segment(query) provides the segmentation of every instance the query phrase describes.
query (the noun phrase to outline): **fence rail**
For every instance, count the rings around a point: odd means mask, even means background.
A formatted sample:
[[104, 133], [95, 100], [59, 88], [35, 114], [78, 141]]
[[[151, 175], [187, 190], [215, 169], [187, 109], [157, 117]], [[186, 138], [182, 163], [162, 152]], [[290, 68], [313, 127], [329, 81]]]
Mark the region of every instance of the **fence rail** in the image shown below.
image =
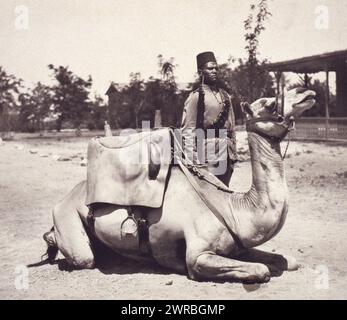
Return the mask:
[[322, 117], [318, 118], [305, 118], [301, 118], [296, 121], [296, 129], [291, 136], [295, 139], [332, 140], [338, 140], [340, 139], [347, 140], [347, 117], [335, 118], [331, 118], [327, 119]]

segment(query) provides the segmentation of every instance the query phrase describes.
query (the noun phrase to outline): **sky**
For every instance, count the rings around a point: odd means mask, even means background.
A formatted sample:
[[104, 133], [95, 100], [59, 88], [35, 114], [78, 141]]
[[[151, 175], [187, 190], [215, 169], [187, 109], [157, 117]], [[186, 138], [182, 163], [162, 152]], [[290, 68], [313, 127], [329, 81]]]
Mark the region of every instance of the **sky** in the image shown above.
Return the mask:
[[[7, 72], [22, 78], [29, 86], [38, 81], [48, 84], [52, 83], [51, 72], [46, 65], [50, 64], [68, 66], [72, 71], [82, 77], [93, 76], [93, 90], [103, 96], [111, 82], [126, 83], [131, 72], [140, 72], [143, 78], [158, 75], [157, 57], [160, 53], [166, 58], [174, 57], [177, 65], [175, 72], [178, 82], [184, 83], [193, 81], [196, 70], [196, 54], [203, 51], [214, 51], [219, 63], [226, 62], [230, 55], [237, 58], [246, 58], [243, 23], [249, 12], [249, 4], [259, 1], [235, 0], [36, 0], [0, 0], [0, 64]], [[266, 29], [260, 39], [260, 56], [274, 62], [337, 50], [347, 49], [347, 0], [269, 0], [269, 9], [272, 15], [266, 22]]]

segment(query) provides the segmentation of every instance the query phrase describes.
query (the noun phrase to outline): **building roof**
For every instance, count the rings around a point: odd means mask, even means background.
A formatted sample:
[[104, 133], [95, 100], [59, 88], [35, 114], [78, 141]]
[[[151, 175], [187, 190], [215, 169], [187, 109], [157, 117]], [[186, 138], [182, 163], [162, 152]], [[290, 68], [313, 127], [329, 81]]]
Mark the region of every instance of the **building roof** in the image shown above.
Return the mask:
[[272, 71], [288, 72], [305, 73], [314, 73], [328, 70], [331, 71], [337, 71], [342, 62], [344, 65], [347, 61], [347, 50], [342, 50], [340, 51], [330, 52], [301, 58], [268, 64], [265, 66], [267, 70]]
[[118, 92], [122, 90], [127, 85], [123, 83], [119, 83], [111, 82], [111, 83], [108, 89], [105, 94], [108, 95], [113, 92]]

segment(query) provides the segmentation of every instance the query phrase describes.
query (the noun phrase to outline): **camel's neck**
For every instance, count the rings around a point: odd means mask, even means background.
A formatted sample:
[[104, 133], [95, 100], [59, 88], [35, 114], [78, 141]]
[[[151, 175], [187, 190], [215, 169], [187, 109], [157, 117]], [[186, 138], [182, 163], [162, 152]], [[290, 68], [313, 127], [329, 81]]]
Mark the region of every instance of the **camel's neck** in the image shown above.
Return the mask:
[[283, 205], [283, 201], [287, 200], [287, 188], [285, 178], [283, 162], [281, 155], [279, 143], [270, 142], [266, 139], [254, 133], [249, 133], [248, 138], [251, 157], [252, 171], [252, 185], [250, 191], [247, 193], [254, 204], [258, 207], [270, 205], [273, 209], [278, 205]]
[[254, 133], [249, 133], [248, 137], [251, 156], [252, 172], [252, 185], [249, 191], [245, 193], [236, 193], [230, 197], [229, 202], [231, 209], [234, 225], [236, 225], [236, 230], [246, 246], [253, 246], [258, 245], [272, 238], [280, 229], [283, 225], [287, 210], [287, 201], [288, 195], [284, 171], [283, 161], [281, 156], [279, 143], [273, 143], [262, 137]]

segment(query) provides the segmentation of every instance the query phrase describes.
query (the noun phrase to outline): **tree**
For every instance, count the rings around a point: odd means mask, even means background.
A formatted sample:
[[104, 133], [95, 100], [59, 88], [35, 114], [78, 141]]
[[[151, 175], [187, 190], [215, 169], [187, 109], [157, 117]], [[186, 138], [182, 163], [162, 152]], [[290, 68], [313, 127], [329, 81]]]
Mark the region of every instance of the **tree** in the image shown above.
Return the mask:
[[[244, 100], [251, 102], [261, 97], [275, 95], [274, 84], [274, 79], [264, 67], [267, 61], [258, 59], [258, 48], [261, 32], [265, 30], [264, 23], [270, 14], [266, 0], [262, 0], [256, 5], [252, 4], [250, 7], [250, 14], [244, 22], [245, 33], [244, 37], [246, 42], [247, 59], [235, 59], [230, 56], [226, 63], [222, 63], [219, 67], [220, 71], [220, 86], [224, 88], [232, 97], [232, 101], [235, 111], [235, 116], [238, 121], [240, 118], [243, 122], [243, 115], [240, 104]], [[258, 12], [256, 13], [257, 8]]]
[[124, 128], [138, 128], [142, 127], [142, 121], [149, 121], [152, 128], [154, 126], [155, 110], [162, 110], [162, 121], [164, 126], [177, 126], [182, 110], [178, 105], [179, 94], [174, 74], [174, 70], [176, 66], [174, 63], [174, 58], [170, 58], [169, 60], [165, 60], [162, 55], [158, 55], [158, 63], [160, 78], [151, 77], [146, 81], [142, 79], [140, 73], [131, 73], [129, 85], [122, 89], [119, 94], [120, 97], [116, 112], [117, 123], [117, 127]]
[[140, 111], [138, 115], [139, 123], [143, 121], [150, 121], [150, 127], [154, 127], [155, 114], [155, 110], [160, 110], [162, 106], [162, 80], [151, 76], [146, 83], [145, 86], [144, 98], [141, 107]]
[[158, 60], [159, 72], [162, 76], [163, 81], [175, 81], [174, 74], [174, 69], [175, 69], [177, 65], [174, 64], [174, 59], [172, 56], [169, 60], [165, 60], [163, 56], [160, 53], [157, 58]]
[[162, 118], [162, 122], [163, 126], [177, 126], [181, 111], [182, 111], [178, 104], [179, 98], [177, 85], [175, 81], [169, 81], [167, 80], [161, 83], [161, 102]]
[[174, 62], [174, 58], [166, 59], [160, 54], [157, 58], [158, 58], [158, 62], [159, 72], [162, 76], [161, 80], [158, 82], [159, 86], [159, 93], [157, 96], [159, 101], [159, 105], [155, 108], [162, 110], [162, 122], [163, 126], [177, 126], [180, 118], [180, 112], [182, 111], [178, 104], [179, 100], [179, 94], [175, 77], [174, 71], [177, 66]]
[[87, 80], [85, 80], [74, 74], [66, 67], [61, 66], [55, 67], [51, 64], [47, 67], [53, 71], [53, 76], [58, 83], [52, 87], [54, 112], [58, 117], [57, 124], [57, 130], [60, 131], [63, 123], [68, 121], [71, 122], [74, 128], [79, 129], [81, 124], [88, 117], [89, 107], [89, 95], [92, 84], [92, 79], [90, 75]]
[[104, 129], [104, 125], [107, 120], [107, 109], [105, 101], [98, 95], [95, 95], [93, 99], [91, 101], [89, 107], [90, 111], [89, 116], [87, 123], [87, 127], [89, 130], [93, 130], [97, 129], [100, 130]]
[[[247, 97], [248, 97], [250, 101], [254, 101], [258, 97], [256, 94], [257, 82], [265, 75], [266, 77], [266, 72], [262, 71], [264, 62], [260, 62], [257, 56], [258, 54], [259, 38], [261, 34], [265, 29], [264, 22], [271, 14], [268, 10], [267, 0], [261, 0], [257, 6], [251, 3], [250, 10], [250, 14], [244, 22], [245, 33], [244, 37], [246, 42], [245, 50], [246, 49], [248, 54], [248, 58], [246, 62], [242, 65], [240, 65], [241, 72], [243, 68], [247, 75], [248, 91]], [[258, 9], [256, 16], [255, 15], [255, 10]]]
[[34, 118], [35, 110], [35, 104], [32, 95], [28, 93], [21, 93], [18, 98], [19, 104], [19, 123], [22, 131], [27, 132], [34, 132], [35, 130]]
[[19, 104], [19, 120], [22, 130], [31, 132], [43, 130], [44, 128], [44, 118], [48, 116], [51, 112], [50, 108], [52, 105], [52, 97], [50, 87], [49, 87], [38, 82], [33, 90], [25, 93], [20, 93], [18, 98]]
[[17, 79], [14, 75], [7, 74], [5, 70], [0, 66], [0, 132], [3, 132], [2, 136], [6, 138], [6, 134], [12, 129], [10, 118], [10, 114], [14, 112], [17, 106], [16, 98], [19, 92], [19, 88], [21, 87], [21, 79]]
[[251, 102], [260, 97], [267, 97], [275, 95], [274, 82], [273, 78], [268, 71], [264, 68], [265, 60], [255, 65], [253, 69], [252, 88], [250, 92], [249, 83], [249, 71], [247, 61], [240, 59], [237, 62], [230, 58], [227, 63], [220, 65], [220, 79], [222, 87], [231, 94], [233, 104], [235, 111], [235, 117], [242, 120], [243, 114], [241, 110], [240, 103], [245, 100]]
[[142, 107], [143, 102], [144, 98], [145, 82], [141, 77], [141, 74], [138, 72], [130, 74], [130, 80], [129, 85], [125, 87], [123, 91], [124, 95], [124, 100], [122, 105], [123, 109], [123, 123], [126, 118], [128, 123], [126, 127], [132, 128], [136, 128], [139, 126], [138, 115]]

